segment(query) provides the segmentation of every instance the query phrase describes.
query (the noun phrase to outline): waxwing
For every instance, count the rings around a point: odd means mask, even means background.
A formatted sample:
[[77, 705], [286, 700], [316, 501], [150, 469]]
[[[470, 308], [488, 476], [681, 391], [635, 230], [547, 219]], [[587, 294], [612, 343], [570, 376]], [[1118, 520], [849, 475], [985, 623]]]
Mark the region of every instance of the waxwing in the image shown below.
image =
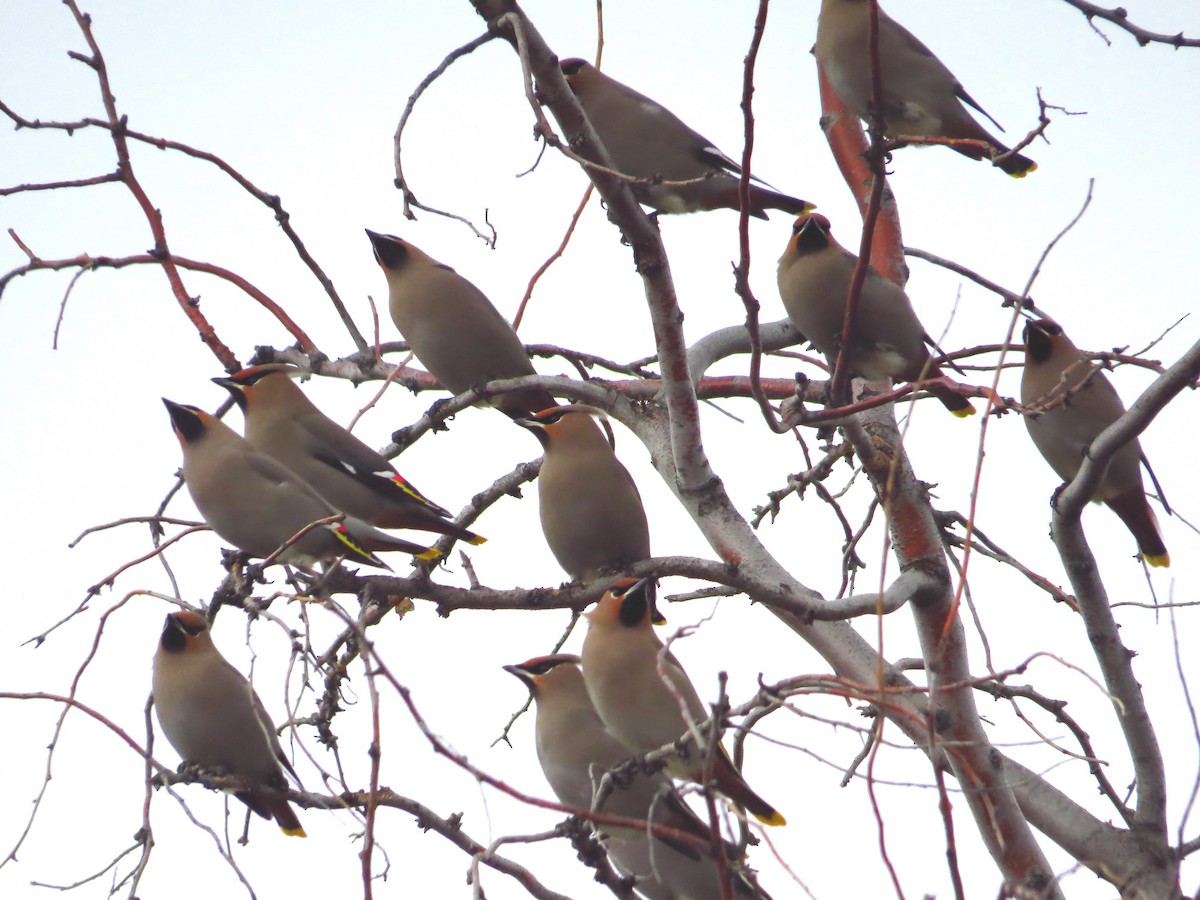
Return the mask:
[[[596, 826], [613, 864], [626, 877], [634, 878], [636, 890], [651, 900], [721, 900], [718, 868], [711, 857], [711, 831], [679, 797], [665, 774], [640, 770], [604, 781], [602, 777], [632, 755], [604, 726], [588, 695], [577, 655], [557, 654], [503, 667], [527, 685], [536, 703], [535, 743], [539, 762], [556, 797], [568, 806], [666, 825], [699, 839], [700, 843], [650, 837], [644, 832], [601, 824]], [[731, 858], [729, 865], [735, 889], [740, 896], [763, 896]]]
[[[391, 318], [414, 354], [424, 367], [451, 392], [460, 394], [491, 381], [537, 374], [516, 332], [478, 288], [447, 265], [436, 261], [407, 241], [392, 235], [378, 234], [367, 230], [376, 258], [388, 281]], [[497, 395], [489, 402], [513, 418], [554, 406], [554, 398], [544, 389], [534, 388]]]
[[[836, 361], [851, 279], [859, 258], [842, 247], [831, 235], [829, 219], [817, 213], [796, 218], [790, 239], [778, 265], [778, 288], [791, 323], [828, 358], [831, 368]], [[855, 333], [848, 361], [852, 374], [873, 381], [910, 381], [941, 377], [940, 367], [932, 361], [925, 345], [929, 340], [903, 288], [868, 267], [857, 309]], [[962, 418], [976, 412], [969, 402], [946, 386], [935, 383], [926, 388], [954, 414]]]
[[203, 768], [218, 768], [249, 783], [248, 789], [236, 791], [235, 796], [262, 818], [273, 818], [286, 835], [307, 836], [286, 797], [265, 797], [259, 788], [285, 792], [289, 787], [283, 769], [296, 778], [294, 770], [285, 757], [270, 718], [258, 696], [245, 677], [220, 655], [213, 643], [205, 618], [190, 611], [168, 614], [153, 662], [153, 692], [155, 711], [164, 735], [186, 763]]
[[[1059, 477], [1068, 483], [1075, 478], [1090, 444], [1126, 411], [1110, 380], [1064, 333], [1060, 326], [1046, 318], [1027, 323], [1023, 333], [1026, 346], [1020, 401], [1031, 411], [1022, 418], [1036, 447]], [[1117, 449], [1092, 500], [1104, 503], [1117, 514], [1135, 538], [1142, 557], [1150, 566], [1167, 567], [1170, 561], [1154, 513], [1145, 495], [1139, 463], [1148, 465], [1136, 438]]]
[[332, 507], [380, 528], [425, 530], [452, 536], [476, 545], [487, 540], [447, 520], [451, 513], [431, 501], [398, 473], [388, 460], [320, 411], [291, 379], [302, 371], [284, 363], [252, 366], [229, 377], [212, 379], [230, 392], [245, 416], [245, 438], [254, 448], [286, 466], [318, 492]]
[[[636, 199], [660, 212], [673, 214], [723, 208], [738, 209], [740, 166], [660, 104], [604, 74], [582, 59], [567, 59], [560, 63], [563, 74], [619, 172], [634, 178], [696, 183], [679, 185], [655, 184], [630, 184]], [[811, 203], [752, 184], [749, 189], [750, 214], [766, 220], [766, 209], [778, 209], [796, 216], [814, 208]]]
[[[701, 747], [697, 749], [695, 729], [709, 718], [709, 713], [683, 668], [653, 632], [645, 580], [619, 579], [587, 615], [588, 627], [582, 650], [583, 673], [588, 694], [607, 729], [633, 753], [652, 751], [686, 738], [688, 755], [677, 755], [667, 763], [667, 773], [703, 784], [704, 734], [700, 735]], [[786, 825], [784, 817], [750, 788], [719, 743], [714, 753], [712, 779], [717, 789], [767, 825]], [[687, 708], [686, 719], [680, 706]]]
[[[994, 149], [990, 152], [976, 145], [948, 145], [972, 159], [993, 159], [1008, 152], [1008, 148], [980, 126], [962, 104], [967, 103], [1003, 132], [1001, 126], [967, 93], [952, 73], [924, 44], [880, 9], [878, 13], [878, 45], [884, 121], [888, 137], [897, 138], [904, 136], [962, 139], [986, 142]], [[868, 52], [869, 0], [822, 0], [814, 53], [832, 88], [855, 115], [867, 121], [871, 94], [870, 62]], [[1002, 171], [1019, 178], [1036, 169], [1035, 162], [1016, 153], [998, 163]]]
[[[253, 556], [267, 557], [311, 523], [338, 514], [319, 494], [291, 470], [256, 449], [217, 418], [193, 406], [180, 405], [163, 398], [183, 451], [183, 477], [195, 504], [209, 526], [221, 538]], [[438, 551], [393, 537], [356, 518], [348, 516], [340, 523], [329, 523], [310, 530], [281, 554], [278, 561], [304, 568], [338, 557], [382, 568], [388, 568], [372, 551], [400, 551], [425, 559], [436, 559]]]
[[[626, 568], [629, 564], [650, 558], [649, 532], [646, 514], [636, 485], [626, 468], [618, 460], [610, 444], [592, 417], [604, 413], [586, 405], [552, 407], [516, 422], [533, 433], [543, 446], [544, 456], [538, 480], [540, 518], [545, 539], [557, 561], [573, 580], [586, 583]], [[655, 608], [656, 621], [662, 621]]]

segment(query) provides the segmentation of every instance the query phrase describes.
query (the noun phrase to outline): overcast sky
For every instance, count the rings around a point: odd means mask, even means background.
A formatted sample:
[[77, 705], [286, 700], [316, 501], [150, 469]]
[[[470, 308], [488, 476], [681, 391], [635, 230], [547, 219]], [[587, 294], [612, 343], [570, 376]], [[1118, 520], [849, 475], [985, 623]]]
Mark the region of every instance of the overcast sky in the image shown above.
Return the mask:
[[[456, 64], [424, 97], [406, 132], [405, 170], [419, 199], [499, 229], [494, 251], [458, 223], [423, 213], [406, 222], [393, 182], [392, 135], [409, 94], [446, 53], [484, 30], [466, 0], [420, 3], [163, 4], [101, 0], [86, 5], [129, 127], [212, 151], [282, 202], [365, 333], [371, 330], [370, 295], [384, 311], [387, 291], [362, 228], [400, 234], [472, 280], [510, 317], [532, 272], [557, 244], [586, 182], [576, 165], [549, 152], [527, 176], [539, 154], [514, 52], [498, 40]], [[885, 8], [935, 50], [1014, 141], [1037, 122], [1037, 89], [1056, 107], [1047, 137], [1027, 150], [1041, 168], [1021, 182], [941, 148], [899, 151], [891, 167], [907, 244], [960, 262], [1012, 290], [1022, 290], [1045, 245], [1077, 214], [1094, 179], [1092, 206], [1045, 263], [1031, 294], [1086, 349], [1143, 348], [1195, 308], [1199, 51], [1147, 46], [1108, 26], [1109, 47], [1068, 4], [1052, 0], [934, 4], [893, 0]], [[215, 409], [226, 393], [208, 381], [221, 369], [178, 308], [157, 268], [85, 273], [72, 288], [54, 350], [51, 341], [72, 272], [37, 272], [11, 282], [0, 301], [0, 372], [8, 429], [0, 455], [11, 569], [0, 615], [0, 690], [65, 692], [92, 645], [100, 615], [133, 590], [171, 592], [157, 562], [136, 567], [39, 648], [23, 644], [81, 603], [89, 586], [150, 547], [144, 527], [126, 525], [66, 547], [86, 527], [153, 512], [172, 485], [180, 454], [159, 397]], [[519, 790], [550, 797], [534, 757], [530, 716], [513, 730], [513, 747], [491, 746], [525, 691], [498, 667], [550, 651], [567, 613], [457, 613], [445, 620], [421, 600], [409, 617], [376, 628], [377, 647], [441, 736]], [[888, 895], [871, 802], [862, 780], [838, 786], [860, 743], [855, 733], [798, 717], [776, 716], [766, 731], [790, 747], [750, 741], [745, 774], [792, 822], [768, 837], [815, 898]], [[278, 301], [331, 357], [355, 349], [316, 280], [302, 267], [268, 211], [209, 164], [138, 145], [133, 163], [177, 253], [235, 270]], [[740, 69], [751, 35], [753, 4], [606, 3], [604, 69], [666, 105], [732, 155], [741, 152]], [[54, 778], [18, 861], [0, 868], [0, 895], [23, 899], [94, 874], [131, 843], [142, 819], [142, 760], [97, 723], [72, 715], [54, 757]], [[858, 244], [858, 215], [821, 135], [812, 47], [818, 2], [775, 3], [757, 67], [755, 172], [783, 191], [815, 201], [845, 245]], [[1121, 790], [1131, 772], [1078, 617], [1012, 572], [976, 558], [971, 592], [997, 671], [1044, 652], [1024, 677], [1050, 695], [1068, 698]], [[594, 199], [565, 258], [540, 282], [520, 335], [625, 361], [654, 353], [644, 297], [629, 254]], [[725, 669], [735, 704], [755, 691], [756, 681], [829, 671], [819, 656], [745, 597], [668, 606], [669, 629], [705, 622], [675, 649], [706, 696]], [[66, 54], [85, 47], [67, 8], [46, 2], [3, 5], [0, 98], [25, 118], [72, 120], [103, 115], [93, 72]], [[0, 197], [0, 222], [43, 259], [139, 254], [153, 245], [144, 217], [124, 187], [107, 186]], [[1066, 580], [1047, 534], [1054, 477], [1013, 415], [989, 423], [977, 522], [988, 536], [1058, 585]], [[447, 815], [460, 811], [475, 840], [548, 830], [560, 819], [483, 788], [427, 749], [394, 696], [384, 693], [383, 782]], [[288, 840], [260, 821], [234, 857], [260, 898], [361, 893], [356, 822], [349, 815], [306, 811], [307, 841]], [[535, 441], [488, 410], [469, 410], [404, 453], [397, 466], [435, 501], [454, 509], [539, 450]], [[908, 897], [951, 895], [929, 766], [914, 750], [888, 749], [879, 760], [879, 799], [890, 857]], [[733, 285], [737, 215], [717, 212], [661, 220], [690, 340], [744, 319]], [[137, 595], [110, 618], [78, 694], [141, 742], [153, 651], [168, 603]], [[1117, 611], [1168, 760], [1174, 829], [1197, 771], [1197, 745], [1183, 706], [1168, 614], [1127, 606]], [[731, 495], [747, 514], [804, 465], [793, 439], [768, 434], [751, 403], [731, 400], [705, 412], [705, 443]], [[1145, 579], [1130, 537], [1105, 508], [1091, 508], [1083, 519], [1114, 602], [1193, 601], [1200, 578], [1195, 535], [1183, 521], [1160, 516], [1174, 566]], [[151, 806], [156, 844], [140, 897], [245, 896], [234, 875], [173, 800], [160, 791]], [[378, 896], [468, 897], [467, 857], [396, 810], [381, 812]], [[474, 527], [492, 540], [470, 552], [478, 578], [492, 587], [556, 585], [565, 578], [541, 540], [533, 489], [488, 511]], [[908, 291], [926, 327], [951, 349], [999, 341], [1010, 322], [997, 297], [954, 275], [914, 260]], [[922, 402], [906, 439], [919, 478], [934, 483], [937, 508], [967, 511], [983, 416], [963, 423]], [[6, 701], [0, 848], [17, 842], [42, 779], [57, 706]], [[114, 168], [106, 134], [0, 130], [4, 185], [91, 177]], [[840, 527], [814, 495], [789, 500], [763, 540], [803, 583], [832, 597], [840, 585]], [[1195, 396], [1184, 393], [1141, 438], [1169, 500], [1185, 518], [1196, 519]], [[288, 639], [276, 625], [256, 623], [249, 648], [243, 616], [226, 610], [215, 623], [217, 646], [255, 682], [277, 721], [285, 716]], [[655, 555], [714, 556], [656, 474], [636, 437], [617, 426], [617, 449], [647, 500]], [[287, 332], [233, 286], [193, 273], [184, 282], [220, 335], [244, 361], [258, 344], [288, 346]], [[525, 8], [560, 57], [594, 55], [593, 6], [538, 0]], [[501, 849], [572, 898], [604, 897], [564, 842]], [[217, 537], [191, 535], [169, 554], [185, 602], [207, 602], [222, 577]], [[783, 317], [774, 273], [791, 221], [752, 222], [752, 282], [767, 321]], [[1109, 818], [1082, 763], [1036, 746], [1005, 746], [1102, 818]], [[338, 728], [350, 783], [366, 786], [368, 691], [360, 668]], [[355, 431], [376, 447], [435, 399], [393, 387]], [[960, 800], [957, 839], [970, 896], [995, 896], [999, 879]], [[1130, 6], [1131, 19], [1154, 31], [1200, 33], [1195, 4], [1163, 1]], [[907, 611], [856, 626], [891, 659], [919, 655]], [[305, 390], [334, 417], [347, 423], [375, 388], [308, 382]], [[861, 546], [864, 591], [896, 576], [878, 525]], [[762, 845], [750, 857], [777, 899], [804, 895]], [[198, 818], [220, 830], [222, 798], [195, 785], [178, 789]], [[1148, 353], [1169, 365], [1197, 338], [1190, 317]], [[842, 701], [814, 696], [798, 705], [809, 716], [861, 723]], [[1128, 403], [1154, 379], [1148, 371], [1125, 366], [1111, 376]], [[1084, 871], [1064, 882], [1069, 897], [1108, 898], [1114, 891]], [[484, 872], [489, 898], [526, 896], [506, 876]], [[27, 261], [15, 242], [0, 234], [0, 271]], [[292, 671], [287, 694], [307, 716], [313, 700]], [[1005, 724], [994, 741], [1034, 744], [1034, 733]], [[856, 523], [870, 495], [857, 483], [846, 508]], [[105, 874], [73, 895], [102, 898], [112, 880]], [[339, 628], [329, 613], [309, 611], [318, 636]], [[324, 789], [303, 753], [297, 764], [307, 789]], [[988, 668], [971, 620], [973, 672]], [[1065, 872], [1073, 863], [1046, 841], [1053, 866]], [[1016, 369], [1003, 374], [1000, 393], [1018, 393]], [[330, 757], [303, 731], [303, 742], [326, 768]], [[173, 766], [178, 758], [159, 737], [154, 755]], [[1195, 612], [1181, 610], [1182, 635], [1196, 631]], [[465, 582], [456, 558], [438, 578]], [[781, 359], [770, 373], [787, 378], [799, 364]], [[196, 516], [184, 494], [168, 513]], [[298, 610], [280, 603], [272, 611], [295, 623]], [[541, 372], [565, 373], [561, 361], [539, 361]], [[381, 338], [399, 337], [383, 313]], [[671, 579], [667, 594], [698, 586]], [[1185, 654], [1194, 692], [1200, 673]]]

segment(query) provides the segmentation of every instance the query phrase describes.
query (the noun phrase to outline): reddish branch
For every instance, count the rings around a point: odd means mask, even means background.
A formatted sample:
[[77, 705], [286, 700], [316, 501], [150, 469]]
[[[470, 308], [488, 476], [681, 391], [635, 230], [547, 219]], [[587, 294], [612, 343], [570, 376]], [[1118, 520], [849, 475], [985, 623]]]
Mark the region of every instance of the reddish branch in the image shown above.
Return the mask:
[[105, 61], [93, 34], [90, 17], [81, 12], [75, 0], [64, 0], [88, 44], [90, 56], [73, 51], [68, 55], [93, 69], [96, 74], [103, 104], [117, 158], [117, 170], [145, 216], [154, 239], [153, 255], [159, 258], [173, 294], [181, 309], [199, 333], [202, 339], [227, 370], [234, 371], [239, 364], [235, 355], [220, 339], [210, 324], [193, 303], [171, 258], [161, 214], [148, 196], [135, 175], [128, 148], [125, 119], [118, 112]]
[[[902, 571], [917, 565], [940, 580], [944, 589], [923, 603], [909, 604], [918, 628], [930, 685], [928, 740], [932, 746], [951, 744], [958, 749], [948, 757], [984, 841], [1009, 883], [1059, 896], [1055, 878], [994, 756], [969, 689], [942, 689], [948, 683], [965, 682], [969, 677], [964, 631], [957, 613], [938, 526], [926, 493], [910, 467], [891, 407], [880, 407], [860, 413], [858, 419], [843, 426], [887, 514], [893, 549]], [[849, 379], [846, 356], [853, 334], [855, 308], [869, 261], [883, 274], [902, 284], [904, 269], [903, 246], [894, 202], [887, 217], [880, 216], [884, 192], [881, 120], [872, 123], [870, 148], [857, 121], [849, 116], [821, 73], [820, 77], [823, 108], [823, 121], [833, 154], [864, 215], [863, 239], [848, 299], [839, 355], [833, 379], [832, 395], [836, 402]], [[872, 106], [880, 120], [882, 92], [878, 54], [878, 4], [871, 0], [869, 36]], [[954, 838], [946, 794], [938, 779], [952, 880], [959, 898], [964, 894], [955, 862]], [[895, 226], [874, 231], [878, 217]]]
[[[163, 255], [154, 254], [117, 257], [82, 255], [70, 259], [48, 260], [35, 257], [27, 264], [10, 271], [0, 278], [0, 293], [11, 279], [33, 271], [77, 268], [84, 271], [106, 268], [118, 269], [133, 265], [164, 265], [211, 274], [236, 286], [270, 312], [296, 340], [299, 350], [306, 354], [319, 354], [318, 349], [312, 340], [274, 300], [239, 274], [220, 266], [167, 253]], [[199, 301], [190, 297], [187, 304], [189, 309], [198, 311]], [[234, 358], [230, 371], [236, 371], [242, 367]]]

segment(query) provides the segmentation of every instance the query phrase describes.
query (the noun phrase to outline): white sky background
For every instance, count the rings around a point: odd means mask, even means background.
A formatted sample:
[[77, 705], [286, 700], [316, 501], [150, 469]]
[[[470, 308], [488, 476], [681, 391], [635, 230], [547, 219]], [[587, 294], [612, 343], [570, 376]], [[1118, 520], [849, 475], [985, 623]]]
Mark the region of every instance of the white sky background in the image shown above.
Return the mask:
[[[533, 270], [557, 244], [586, 178], [552, 151], [523, 179], [538, 152], [513, 50], [497, 41], [456, 64], [424, 97], [406, 135], [406, 174], [421, 200], [498, 226], [495, 252], [459, 224], [427, 214], [406, 222], [392, 181], [392, 134], [409, 93], [446, 53], [484, 30], [468, 3], [156, 4], [89, 2], [120, 109], [135, 129], [213, 151], [284, 202], [295, 226], [369, 334], [368, 294], [380, 304], [383, 340], [398, 337], [386, 315], [386, 290], [362, 228], [398, 233], [469, 277], [510, 317]], [[1108, 48], [1077, 12], [1056, 0], [927, 4], [892, 0], [886, 8], [935, 50], [1014, 141], [1036, 122], [1036, 95], [1087, 116], [1055, 116], [1049, 139], [1028, 149], [1041, 169], [1020, 183], [941, 148], [900, 151], [892, 168], [907, 243], [962, 263], [1019, 291], [1045, 245], [1077, 212], [1094, 177], [1093, 207], [1051, 256], [1031, 294], [1084, 348], [1143, 347], [1196, 306], [1195, 161], [1200, 139], [1200, 53], [1138, 44], [1112, 27]], [[50, 340], [69, 273], [33, 273], [10, 284], [0, 303], [0, 371], [8, 438], [0, 443], [0, 482], [12, 555], [0, 620], [0, 690], [64, 692], [92, 642], [100, 613], [133, 589], [169, 590], [158, 563], [138, 566], [39, 649], [21, 644], [80, 603], [88, 586], [150, 546], [139, 525], [101, 533], [66, 549], [83, 528], [152, 511], [173, 482], [180, 455], [159, 397], [215, 409], [226, 393], [207, 381], [221, 370], [178, 308], [157, 268], [88, 273], [74, 286], [55, 352]], [[444, 620], [421, 600], [413, 614], [374, 629], [378, 648], [439, 733], [478, 764], [522, 790], [550, 796], [533, 755], [531, 716], [515, 728], [513, 748], [490, 746], [525, 690], [498, 666], [549, 651], [568, 615], [459, 612]], [[837, 785], [860, 743], [850, 731], [779, 714], [765, 730], [812, 753], [749, 743], [746, 775], [792, 822], [768, 836], [817, 898], [890, 895], [865, 784]], [[210, 165], [136, 145], [133, 162], [177, 253], [232, 268], [279, 301], [331, 357], [354, 350], [324, 294], [263, 208]], [[732, 155], [741, 152], [740, 65], [751, 36], [753, 4], [637, 3], [607, 3], [605, 70], [665, 104]], [[0, 895], [47, 896], [29, 882], [69, 883], [94, 873], [130, 844], [142, 818], [142, 761], [103, 727], [72, 715], [54, 761], [54, 779], [19, 861], [0, 868]], [[815, 201], [848, 247], [858, 244], [858, 216], [821, 135], [813, 58], [817, 2], [775, 3], [757, 67], [755, 172], [782, 190]], [[1044, 651], [1082, 668], [1078, 672], [1043, 656], [1022, 679], [1070, 702], [1122, 790], [1130, 772], [1077, 617], [1008, 571], [976, 557], [971, 588], [997, 670]], [[594, 200], [565, 258], [541, 281], [520, 335], [627, 361], [653, 352], [644, 298], [628, 252]], [[67, 9], [47, 1], [0, 8], [0, 96], [25, 117], [71, 119], [103, 115], [94, 75], [65, 52], [86, 49]], [[676, 650], [706, 695], [727, 669], [735, 704], [764, 680], [829, 671], [825, 662], [763, 610], [736, 599], [667, 607], [671, 629], [714, 616]], [[977, 523], [991, 538], [1058, 584], [1066, 580], [1048, 537], [1049, 496], [1058, 483], [1012, 415], [990, 424]], [[145, 220], [124, 186], [106, 186], [2, 198], [0, 220], [43, 258], [141, 254], [153, 244]], [[386, 690], [382, 782], [446, 815], [462, 810], [466, 833], [479, 840], [552, 828], [559, 815], [522, 808], [432, 755]], [[288, 840], [259, 820], [236, 858], [260, 898], [359, 894], [358, 826], [348, 814], [303, 812], [308, 841]], [[496, 413], [470, 410], [405, 453], [399, 470], [452, 510], [539, 448]], [[744, 318], [729, 272], [738, 248], [732, 211], [661, 220], [690, 340]], [[1177, 675], [1168, 615], [1127, 606], [1117, 611], [1166, 754], [1175, 825], [1197, 774], [1197, 749]], [[153, 651], [167, 604], [138, 596], [112, 616], [78, 695], [140, 740]], [[724, 401], [746, 424], [707, 411], [705, 444], [735, 501], [748, 512], [804, 464], [791, 438], [769, 436], [749, 401]], [[1179, 521], [1161, 517], [1174, 567], [1145, 581], [1129, 535], [1106, 509], [1089, 509], [1084, 522], [1115, 602], [1195, 601], [1197, 538]], [[151, 807], [156, 844], [140, 897], [245, 896], [211, 844], [161, 791]], [[376, 867], [392, 864], [377, 896], [468, 897], [467, 857], [399, 812], [381, 810]], [[950, 896], [934, 790], [879, 787], [888, 849], [907, 897]], [[498, 587], [558, 584], [564, 577], [543, 544], [532, 491], [496, 505], [476, 525], [491, 541], [470, 553], [482, 582]], [[1001, 340], [1010, 318], [994, 295], [916, 260], [908, 290], [928, 330], [952, 348]], [[938, 508], [967, 510], [982, 417], [963, 423], [922, 402], [907, 440], [917, 476], [935, 483]], [[114, 167], [108, 134], [0, 130], [3, 184], [98, 176]], [[38, 789], [57, 706], [6, 702], [0, 848], [14, 845]], [[763, 538], [805, 583], [831, 597], [839, 585], [840, 528], [813, 494], [789, 501]], [[1184, 393], [1141, 439], [1173, 506], [1195, 518], [1195, 397]], [[245, 360], [257, 344], [289, 345], [284, 329], [229, 284], [188, 272], [183, 280], [223, 339]], [[712, 555], [629, 433], [618, 428], [618, 452], [643, 490], [656, 554]], [[593, 5], [540, 1], [525, 7], [559, 56], [593, 55]], [[604, 896], [564, 842], [502, 849], [572, 898]], [[782, 318], [774, 266], [790, 231], [787, 215], [752, 224], [753, 282], [766, 321]], [[187, 602], [207, 600], [220, 580], [218, 539], [194, 535], [169, 554]], [[1099, 815], [1110, 818], [1082, 764], [1038, 747], [1007, 748]], [[281, 720], [287, 639], [265, 621], [253, 627], [257, 688]], [[961, 801], [956, 803], [958, 849], [969, 896], [995, 896], [999, 881]], [[336, 721], [352, 785], [366, 785], [367, 687], [359, 669], [351, 686], [362, 702]], [[433, 402], [394, 387], [356, 431], [377, 446]], [[1130, 6], [1131, 19], [1155, 31], [1200, 33], [1194, 4], [1161, 1]], [[344, 423], [374, 390], [310, 381], [308, 393]], [[251, 664], [242, 616], [225, 610], [214, 628], [218, 647], [245, 672]], [[914, 751], [887, 750], [876, 776], [927, 786], [930, 769]], [[918, 656], [907, 610], [882, 624], [885, 654]], [[878, 526], [861, 547], [860, 590], [879, 585], [886, 553]], [[761, 846], [750, 857], [777, 898], [803, 896]], [[193, 785], [180, 791], [196, 815], [219, 829], [222, 798]], [[1170, 364], [1196, 339], [1191, 318], [1149, 354]], [[1114, 897], [1113, 889], [1080, 871], [1064, 883], [1069, 897]], [[858, 723], [858, 713], [827, 697], [801, 701], [804, 712]], [[1125, 366], [1113, 378], [1128, 403], [1152, 380], [1152, 374]], [[483, 870], [489, 898], [526, 896], [509, 878]], [[0, 271], [26, 261], [17, 246], [0, 235]], [[995, 729], [996, 743], [1036, 741], [1029, 730]], [[1072, 746], [1063, 728], [1032, 712], [1046, 732]], [[982, 712], [1008, 723], [1012, 712], [980, 699]], [[322, 789], [314, 767], [299, 760], [306, 788]], [[973, 623], [972, 670], [987, 671]], [[73, 894], [104, 897], [108, 875]], [[332, 634], [337, 622], [314, 608], [315, 628]], [[858, 484], [847, 513], [865, 508], [868, 490]], [[1018, 393], [1016, 369], [1002, 378], [1001, 393]], [[1190, 653], [1183, 661], [1194, 691], [1200, 674]], [[1182, 635], [1195, 630], [1195, 612], [1180, 611]], [[462, 583], [457, 558], [438, 578]], [[1196, 889], [1200, 867], [1189, 865], [1183, 890]], [[173, 765], [177, 756], [159, 739], [155, 755]], [[1060, 872], [1072, 862], [1045, 841]], [[195, 515], [186, 495], [169, 512]], [[877, 622], [857, 628], [877, 643]]]

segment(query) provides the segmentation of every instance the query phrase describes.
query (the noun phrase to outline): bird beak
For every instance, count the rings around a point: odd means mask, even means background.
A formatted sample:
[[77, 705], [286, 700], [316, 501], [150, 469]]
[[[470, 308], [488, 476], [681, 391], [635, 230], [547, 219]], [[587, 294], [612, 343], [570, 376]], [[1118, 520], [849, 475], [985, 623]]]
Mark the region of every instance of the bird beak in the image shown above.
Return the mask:
[[[667, 621], [657, 606], [657, 595], [651, 604], [650, 613], [650, 620], [653, 625], [658, 626], [666, 625]], [[651, 577], [646, 577], [639, 580], [626, 591], [626, 594], [648, 587], [653, 583], [654, 579]]]

